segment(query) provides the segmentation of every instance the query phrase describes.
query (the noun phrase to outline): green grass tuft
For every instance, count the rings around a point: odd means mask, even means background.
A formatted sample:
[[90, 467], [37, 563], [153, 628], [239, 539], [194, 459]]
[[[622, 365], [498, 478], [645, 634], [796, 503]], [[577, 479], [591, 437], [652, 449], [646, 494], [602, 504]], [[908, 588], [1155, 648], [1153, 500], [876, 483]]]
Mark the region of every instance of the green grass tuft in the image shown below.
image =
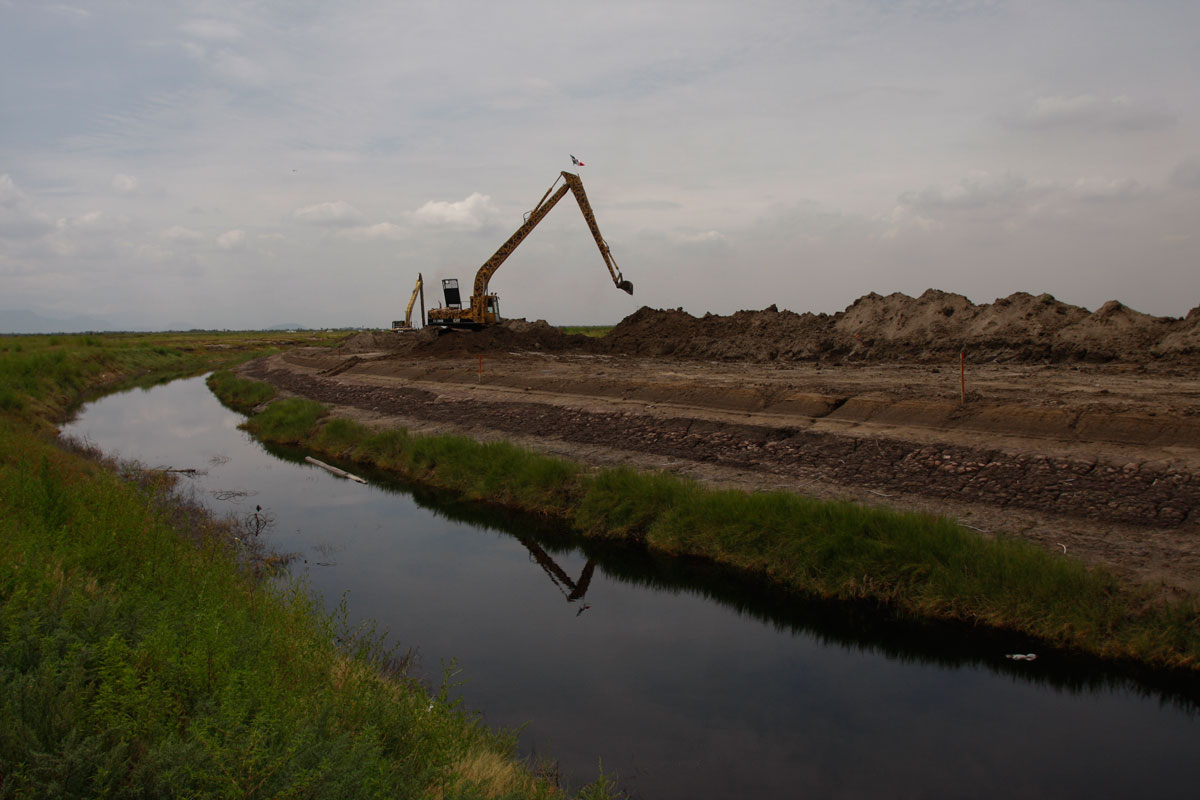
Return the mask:
[[325, 407], [313, 401], [297, 397], [290, 397], [272, 404], [263, 412], [251, 418], [245, 425], [246, 429], [267, 442], [286, 443], [299, 443], [306, 440], [314, 431], [317, 421], [328, 413]]
[[276, 392], [270, 384], [237, 377], [231, 370], [224, 369], [213, 372], [207, 379], [206, 383], [217, 397], [230, 408], [241, 413], [249, 413], [259, 406], [275, 398]]

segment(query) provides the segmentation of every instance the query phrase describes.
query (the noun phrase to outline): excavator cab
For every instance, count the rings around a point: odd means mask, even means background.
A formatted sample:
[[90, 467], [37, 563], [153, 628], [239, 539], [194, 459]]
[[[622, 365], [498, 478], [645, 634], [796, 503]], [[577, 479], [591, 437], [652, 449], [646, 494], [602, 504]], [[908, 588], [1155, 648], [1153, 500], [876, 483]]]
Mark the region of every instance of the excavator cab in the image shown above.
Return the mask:
[[457, 279], [443, 279], [442, 283], [446, 307], [456, 309], [462, 309], [461, 297]]

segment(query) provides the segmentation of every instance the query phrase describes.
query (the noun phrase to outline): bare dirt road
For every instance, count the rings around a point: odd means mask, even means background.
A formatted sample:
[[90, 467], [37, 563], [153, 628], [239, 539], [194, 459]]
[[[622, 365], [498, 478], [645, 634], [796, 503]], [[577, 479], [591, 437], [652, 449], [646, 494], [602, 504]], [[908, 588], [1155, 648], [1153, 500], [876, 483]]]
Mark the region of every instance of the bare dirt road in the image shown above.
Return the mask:
[[[950, 516], [984, 535], [1011, 535], [1031, 540], [1048, 551], [1109, 568], [1121, 577], [1170, 593], [1200, 594], [1200, 371], [1188, 357], [1148, 357], [1131, 347], [1127, 359], [1089, 360], [1099, 346], [1085, 336], [1065, 359], [1022, 343], [1008, 347], [992, 333], [988, 361], [968, 360], [962, 373], [958, 348], [928, 348], [897, 356], [898, 341], [858, 325], [857, 336], [826, 344], [824, 358], [800, 361], [777, 355], [788, 340], [769, 329], [720, 360], [702, 357], [703, 335], [668, 323], [679, 313], [642, 310], [599, 343], [566, 336], [544, 324], [517, 322], [490, 332], [361, 333], [337, 350], [297, 349], [245, 366], [245, 373], [336, 407], [338, 413], [375, 425], [511, 440], [540, 452], [592, 464], [668, 470], [711, 484], [754, 490], [777, 489]], [[864, 358], [863, 330], [880, 353]], [[1161, 337], [1180, 333], [1146, 317]], [[618, 346], [631, 324], [647, 328]], [[688, 322], [725, 326], [728, 317]], [[775, 348], [775, 356], [750, 351], [763, 346]], [[712, 339], [728, 349], [728, 337]]]

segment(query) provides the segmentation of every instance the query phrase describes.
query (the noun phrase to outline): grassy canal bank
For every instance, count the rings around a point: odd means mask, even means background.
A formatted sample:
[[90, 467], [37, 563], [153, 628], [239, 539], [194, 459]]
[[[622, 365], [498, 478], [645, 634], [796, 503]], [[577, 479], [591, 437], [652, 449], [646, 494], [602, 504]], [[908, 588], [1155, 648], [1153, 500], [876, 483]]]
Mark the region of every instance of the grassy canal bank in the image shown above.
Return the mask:
[[1200, 670], [1200, 616], [1195, 599], [1168, 603], [1139, 588], [1121, 584], [1112, 575], [1010, 538], [985, 539], [947, 519], [816, 500], [781, 492], [757, 493], [712, 490], [673, 475], [639, 473], [626, 469], [591, 470], [581, 465], [537, 455], [503, 442], [480, 443], [466, 437], [409, 435], [405, 430], [375, 431], [346, 419], [331, 417], [323, 405], [299, 397], [276, 400], [259, 413], [253, 411], [274, 396], [271, 387], [224, 372], [210, 377], [210, 387], [226, 404], [252, 415], [244, 426], [264, 441], [297, 444], [330, 455], [395, 471], [414, 481], [455, 491], [466, 497], [558, 518], [582, 536], [627, 539], [666, 554], [712, 560], [756, 575], [788, 589], [830, 598], [875, 600], [903, 615], [953, 620], [1025, 633], [1054, 646], [1106, 658], [1188, 670]]
[[[82, 447], [65, 447], [54, 438], [54, 423], [89, 393], [229, 366], [278, 346], [321, 344], [309, 334], [194, 334], [0, 337], [0, 796], [43, 797], [99, 796], [557, 798], [564, 794], [514, 759], [515, 736], [494, 733], [449, 699], [447, 687], [429, 689], [404, 676], [403, 661], [367, 632], [349, 630], [342, 615], [323, 612], [303, 589], [276, 590], [256, 577], [268, 560], [242, 543], [250, 532], [209, 516], [171, 491], [170, 475], [105, 461]], [[604, 776], [578, 796], [599, 798], [613, 796]]]

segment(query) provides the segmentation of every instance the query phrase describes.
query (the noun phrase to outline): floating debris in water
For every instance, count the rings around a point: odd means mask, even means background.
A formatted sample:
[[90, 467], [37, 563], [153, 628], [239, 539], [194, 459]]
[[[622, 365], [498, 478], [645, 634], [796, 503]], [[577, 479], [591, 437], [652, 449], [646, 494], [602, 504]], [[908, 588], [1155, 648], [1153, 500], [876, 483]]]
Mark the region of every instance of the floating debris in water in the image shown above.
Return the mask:
[[1016, 661], [1033, 661], [1038, 658], [1037, 654], [1033, 653], [1022, 654], [1016, 653], [1018, 654], [1006, 654], [1005, 658]]

